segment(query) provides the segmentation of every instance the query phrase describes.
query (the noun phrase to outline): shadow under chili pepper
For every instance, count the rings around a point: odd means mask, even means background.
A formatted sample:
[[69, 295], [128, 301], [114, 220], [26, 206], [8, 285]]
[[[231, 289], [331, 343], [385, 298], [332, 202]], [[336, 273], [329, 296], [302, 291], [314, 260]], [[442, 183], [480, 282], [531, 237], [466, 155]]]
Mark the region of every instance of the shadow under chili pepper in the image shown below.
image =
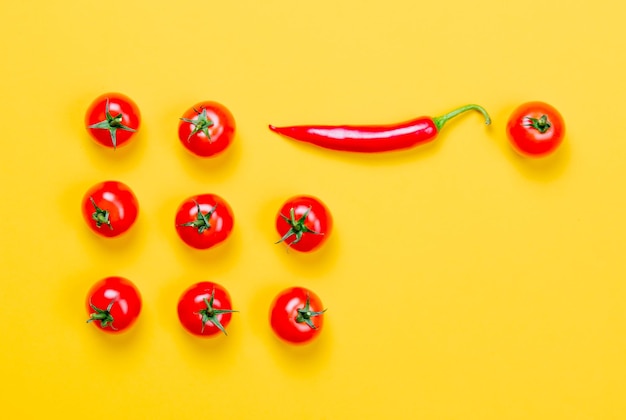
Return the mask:
[[428, 159], [434, 157], [439, 151], [446, 136], [441, 135], [439, 140], [417, 147], [398, 150], [374, 153], [361, 153], [332, 150], [317, 147], [312, 145], [294, 142], [292, 146], [302, 153], [328, 160], [354, 165], [382, 167], [386, 167], [393, 165], [415, 164], [423, 159]]

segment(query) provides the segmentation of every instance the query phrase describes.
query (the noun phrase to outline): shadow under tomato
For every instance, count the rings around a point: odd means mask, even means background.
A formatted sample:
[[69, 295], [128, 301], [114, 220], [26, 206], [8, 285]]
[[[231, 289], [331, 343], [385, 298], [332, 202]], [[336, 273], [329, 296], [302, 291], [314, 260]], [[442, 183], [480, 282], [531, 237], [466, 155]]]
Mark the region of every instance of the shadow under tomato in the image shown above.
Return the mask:
[[[167, 241], [173, 253], [180, 262], [180, 266], [187, 271], [201, 270], [212, 274], [218, 274], [222, 273], [231, 265], [233, 261], [238, 261], [242, 248], [242, 240], [237, 213], [234, 216], [234, 224], [233, 229], [228, 237], [222, 242], [214, 246], [207, 249], [195, 249], [186, 244], [179, 236], [176, 230], [175, 223], [176, 212], [181, 203], [188, 195], [182, 194], [178, 196], [169, 198], [157, 209], [155, 214], [163, 221], [156, 229], [160, 229], [162, 237]], [[228, 201], [228, 196], [224, 198]]]
[[[308, 282], [291, 281], [286, 275], [285, 281], [269, 283], [262, 287], [257, 287], [258, 291], [250, 303], [242, 321], [250, 324], [250, 330], [254, 331], [262, 346], [266, 349], [276, 365], [286, 373], [299, 378], [315, 376], [328, 366], [332, 350], [332, 316], [325, 315], [325, 322], [322, 330], [316, 338], [306, 344], [292, 344], [284, 341], [277, 337], [270, 326], [269, 319], [270, 308], [274, 298], [280, 291], [288, 287], [295, 286], [309, 287], [319, 293], [315, 285], [303, 284]], [[324, 297], [320, 295], [323, 301]]]
[[171, 244], [177, 257], [181, 263], [181, 267], [188, 271], [200, 270], [211, 275], [219, 275], [223, 273], [237, 260], [242, 247], [240, 234], [237, 230], [233, 230], [230, 235], [224, 242], [207, 249], [200, 250], [192, 248], [184, 243], [177, 235], [171, 240], [175, 243]]
[[[115, 261], [117, 266], [127, 264], [134, 260], [141, 257], [145, 242], [146, 234], [145, 236], [144, 225], [141, 220], [137, 220], [131, 229], [118, 237], [108, 238], [102, 237], [93, 232], [89, 231], [81, 233], [80, 239], [85, 253], [85, 257], [90, 257], [98, 259], [100, 261]], [[85, 229], [90, 230], [86, 225]]]
[[[137, 168], [146, 153], [148, 143], [151, 137], [149, 124], [146, 124], [144, 114], [139, 129], [128, 143], [116, 149], [106, 147], [99, 144], [91, 138], [85, 126], [85, 114], [90, 104], [100, 93], [92, 92], [94, 93], [77, 98], [71, 106], [71, 112], [68, 112], [68, 117], [71, 119], [70, 124], [74, 131], [74, 137], [78, 144], [77, 148], [82, 157], [87, 157], [93, 166], [101, 170], [120, 172], [128, 172]], [[141, 111], [141, 103], [138, 104]]]
[[124, 146], [114, 149], [100, 145], [93, 141], [85, 129], [84, 138], [85, 144], [83, 148], [84, 154], [90, 161], [93, 166], [101, 170], [112, 171], [115, 173], [125, 172], [129, 172], [136, 169], [144, 158], [147, 150], [147, 143], [149, 141], [149, 128], [142, 126], [133, 138]]
[[[161, 317], [160, 327], [169, 334], [177, 349], [177, 358], [186, 362], [195, 370], [199, 369], [208, 372], [216, 373], [230, 371], [237, 362], [242, 340], [241, 312], [234, 313], [229, 324], [225, 327], [228, 335], [220, 333], [206, 337], [198, 337], [188, 332], [181, 324], [177, 314], [178, 300], [187, 288], [200, 281], [210, 281], [221, 284], [231, 293], [230, 285], [217, 276], [209, 275], [200, 278], [188, 274], [183, 277], [175, 278], [161, 286], [156, 304]], [[243, 311], [235, 297], [230, 294], [233, 299], [233, 310]]]
[[513, 163], [516, 168], [521, 174], [530, 179], [537, 181], [541, 181], [548, 182], [558, 178], [564, 173], [569, 166], [571, 159], [571, 146], [566, 137], [563, 142], [555, 152], [550, 155], [540, 158], [524, 157], [519, 154], [510, 147], [508, 151], [509, 157], [509, 161]]
[[288, 246], [281, 243], [277, 244], [273, 244], [275, 251], [274, 251], [283, 266], [290, 270], [295, 275], [312, 278], [317, 278], [323, 276], [329, 272], [336, 263], [339, 255], [339, 238], [337, 232], [333, 232], [332, 237], [317, 250], [311, 252], [305, 253], [293, 250]]
[[339, 225], [335, 219], [333, 222], [333, 230], [326, 240], [320, 247], [313, 251], [309, 252], [301, 252], [293, 249], [284, 243], [276, 243], [280, 238], [275, 226], [275, 220], [277, 213], [281, 207], [285, 197], [281, 197], [267, 202], [264, 205], [259, 207], [257, 223], [261, 231], [265, 233], [265, 243], [267, 247], [272, 247], [274, 254], [283, 266], [290, 270], [295, 275], [311, 278], [319, 277], [328, 273], [336, 263], [340, 254], [341, 239]]
[[[99, 235], [91, 229], [84, 218], [81, 209], [83, 197], [88, 188], [98, 181], [92, 183], [88, 182], [82, 182], [73, 184], [63, 190], [59, 190], [57, 206], [63, 221], [76, 235], [76, 239], [80, 245], [81, 254], [76, 257], [82, 259], [95, 258], [101, 261], [114, 261], [122, 263], [136, 258], [141, 255], [146, 243], [148, 223], [140, 203], [137, 219], [127, 232], [115, 237], [106, 237]], [[73, 211], [67, 211], [69, 207]], [[70, 231], [65, 231], [68, 235]]]
[[176, 147], [176, 154], [180, 162], [181, 169], [187, 172], [192, 179], [203, 181], [209, 181], [212, 183], [224, 181], [233, 177], [236, 171], [242, 155], [242, 148], [240, 142], [239, 135], [235, 134], [232, 144], [225, 150], [221, 153], [215, 156], [206, 158], [197, 156], [186, 149], [176, 137], [176, 144], [171, 147]]
[[549, 182], [561, 177], [571, 163], [572, 153], [572, 147], [571, 136], [567, 131], [562, 142], [558, 148], [552, 153], [546, 156], [537, 158], [523, 156], [514, 150], [506, 134], [506, 125], [509, 117], [515, 108], [515, 104], [502, 108], [498, 114], [494, 116], [494, 123], [492, 128], [497, 135], [498, 145], [502, 154], [523, 176], [534, 181]]
[[[86, 323], [89, 316], [86, 305], [87, 295], [90, 287], [98, 280], [117, 273], [105, 273], [90, 271], [68, 275], [58, 283], [64, 285], [59, 288], [59, 297], [55, 300], [57, 308], [53, 313], [62, 315], [59, 320], [67, 327], [68, 336], [78, 337], [81, 345], [80, 351], [102, 360], [117, 360], [117, 363], [138, 358], [149, 344], [152, 333], [153, 324], [148, 321], [153, 318], [150, 313], [150, 308], [143, 301], [141, 312], [134, 324], [124, 331], [116, 333], [105, 332], [92, 323]], [[136, 279], [132, 279], [136, 284], [141, 292], [141, 284], [137, 284]], [[73, 308], [69, 312], [67, 308]]]

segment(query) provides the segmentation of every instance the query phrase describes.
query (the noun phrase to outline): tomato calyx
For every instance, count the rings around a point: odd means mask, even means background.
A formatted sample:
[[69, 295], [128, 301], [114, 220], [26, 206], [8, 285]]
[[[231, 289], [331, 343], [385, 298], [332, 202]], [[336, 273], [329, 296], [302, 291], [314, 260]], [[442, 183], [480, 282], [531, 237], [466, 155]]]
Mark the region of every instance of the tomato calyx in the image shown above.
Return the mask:
[[109, 99], [107, 98], [105, 106], [105, 113], [106, 119], [97, 123], [88, 126], [88, 128], [93, 129], [104, 129], [109, 130], [113, 147], [115, 150], [117, 145], [117, 137], [116, 133], [118, 129], [131, 132], [136, 132], [136, 130], [123, 124], [122, 123], [123, 116], [121, 113], [115, 116], [110, 113]]
[[310, 307], [310, 295], [308, 292], [307, 295], [306, 302], [304, 307], [298, 309], [298, 313], [295, 319], [296, 322], [300, 323], [304, 323], [312, 329], [317, 329], [312, 320], [312, 318], [322, 315], [328, 309], [324, 309], [321, 311], [312, 311]]
[[114, 318], [110, 312], [112, 307], [115, 302], [114, 298], [108, 305], [106, 309], [100, 309], [90, 302], [90, 307], [96, 312], [90, 314], [90, 318], [85, 322], [89, 323], [95, 321], [99, 321], [102, 329], [109, 327], [114, 330], [117, 329], [113, 326]]
[[306, 210], [299, 219], [296, 219], [295, 212], [295, 208], [291, 207], [289, 217], [286, 216], [281, 213], [280, 216], [289, 224], [290, 228], [281, 238], [276, 244], [283, 242], [289, 238], [295, 235], [295, 239], [288, 245], [292, 245], [298, 243], [302, 238], [305, 233], [309, 233], [317, 235], [323, 235], [323, 233], [315, 231], [306, 226], [305, 222], [311, 210], [311, 206]]
[[194, 119], [183, 118], [179, 118], [183, 121], [192, 124], [194, 127], [187, 139], [187, 142], [189, 142], [192, 136], [200, 132], [201, 132], [209, 139], [209, 143], [213, 141], [210, 135], [209, 128], [213, 126], [214, 122], [208, 118], [206, 108], [203, 108], [201, 112], [193, 108], [197, 115]]
[[538, 130], [542, 135], [549, 129], [553, 126], [545, 114], [539, 118], [525, 117], [529, 121], [523, 126], [532, 128]]
[[218, 319], [218, 315], [226, 313], [233, 313], [238, 311], [234, 310], [220, 309], [216, 309], [213, 307], [215, 290], [214, 288], [209, 299], [204, 298], [203, 300], [206, 306], [207, 307], [195, 313], [201, 316], [201, 321], [202, 323], [201, 332], [203, 332], [206, 325], [210, 322], [226, 335], [228, 335], [225, 329]]
[[95, 222], [97, 227], [100, 228], [102, 224], [106, 224], [112, 231], [113, 229], [110, 220], [110, 214], [108, 210], [104, 210], [97, 205], [93, 197], [90, 197], [90, 200], [95, 210], [92, 214], [92, 218]]
[[209, 220], [217, 207], [216, 203], [207, 213], [203, 213], [198, 202], [194, 200], [197, 210], [196, 220], [178, 225], [181, 226], [189, 226], [195, 228], [199, 234], [201, 234], [212, 227]]

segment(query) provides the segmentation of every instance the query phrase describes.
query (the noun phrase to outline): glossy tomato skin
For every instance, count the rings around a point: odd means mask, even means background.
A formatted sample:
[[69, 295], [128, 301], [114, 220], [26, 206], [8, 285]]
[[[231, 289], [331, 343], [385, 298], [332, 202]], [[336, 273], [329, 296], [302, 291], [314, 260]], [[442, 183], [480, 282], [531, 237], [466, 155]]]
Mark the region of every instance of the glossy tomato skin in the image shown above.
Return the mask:
[[[85, 117], [85, 125], [90, 136], [98, 143], [103, 146], [110, 148], [121, 147], [127, 145], [139, 129], [141, 122], [141, 115], [137, 104], [130, 98], [123, 94], [115, 92], [110, 92], [99, 96], [91, 103], [87, 110]], [[107, 100], [108, 102], [109, 112], [111, 117], [117, 118], [117, 122], [111, 122], [115, 128], [119, 123], [120, 127], [114, 130], [115, 132], [114, 137], [109, 129], [105, 128], [93, 128], [93, 126], [111, 120], [107, 118]]]
[[178, 133], [179, 138], [184, 147], [192, 153], [200, 157], [206, 158], [215, 156], [226, 150], [230, 145], [234, 138], [236, 126], [235, 119], [229, 110], [223, 105], [217, 102], [209, 101], [204, 101], [196, 104], [185, 112], [179, 122]]
[[[197, 283], [189, 287], [181, 296], [178, 303], [177, 310], [178, 316], [182, 326], [190, 333], [196, 336], [203, 337], [210, 337], [222, 333], [226, 334], [226, 328], [230, 323], [232, 315], [232, 304], [230, 296], [227, 290], [222, 286], [216, 283], [206, 281]], [[207, 311], [208, 307], [207, 302], [210, 302], [208, 314]], [[215, 317], [213, 322], [210, 317]], [[223, 327], [220, 329], [217, 323]]]
[[105, 181], [92, 186], [85, 194], [82, 201], [82, 214], [88, 226], [96, 233], [105, 237], [116, 237], [128, 231], [135, 222], [137, 217], [139, 208], [137, 199], [131, 189], [124, 183], [117, 181]]
[[91, 323], [101, 330], [110, 333], [119, 333], [128, 330], [136, 321], [141, 311], [142, 305], [142, 301], [141, 296], [136, 286], [129, 280], [125, 278], [116, 276], [112, 276], [103, 279], [94, 284], [88, 292], [86, 300], [86, 306], [87, 312], [90, 318], [87, 322]]
[[565, 123], [560, 113], [552, 106], [546, 103], [538, 101], [533, 101], [521, 105], [515, 109], [509, 118], [506, 129], [508, 138], [514, 148], [519, 154], [529, 157], [543, 157], [552, 153], [557, 149], [562, 142], [565, 134]]
[[[317, 295], [308, 289], [301, 287], [293, 287], [284, 290], [277, 295], [271, 305], [270, 310], [270, 325], [276, 335], [284, 341], [293, 344], [303, 344], [309, 342], [315, 338], [321, 333], [324, 322], [324, 308], [320, 299]], [[314, 314], [309, 319], [314, 328], [305, 322], [298, 322], [299, 310], [305, 309], [307, 302], [307, 297], [309, 302], [309, 311]]]
[[[221, 197], [215, 194], [202, 194], [190, 197], [181, 203], [176, 213], [175, 220], [175, 228], [180, 238], [188, 245], [193, 248], [202, 250], [210, 248], [223, 242], [229, 237], [234, 226], [234, 216], [231, 208], [227, 202]], [[201, 214], [205, 217], [208, 224], [203, 221]]]
[[332, 230], [333, 221], [332, 216], [326, 205], [319, 199], [313, 196], [307, 195], [300, 195], [289, 198], [282, 206], [276, 217], [276, 229], [281, 239], [277, 242], [282, 242], [288, 245], [292, 249], [302, 252], [310, 252], [319, 248], [328, 238]]

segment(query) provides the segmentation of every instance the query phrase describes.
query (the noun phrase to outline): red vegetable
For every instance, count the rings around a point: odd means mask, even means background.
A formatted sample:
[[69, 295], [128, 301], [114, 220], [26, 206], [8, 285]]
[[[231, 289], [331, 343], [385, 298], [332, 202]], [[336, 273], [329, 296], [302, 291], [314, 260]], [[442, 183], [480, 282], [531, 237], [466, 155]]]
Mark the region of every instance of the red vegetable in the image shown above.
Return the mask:
[[83, 198], [82, 207], [83, 217], [90, 228], [96, 233], [105, 237], [114, 237], [122, 234], [128, 230], [134, 223], [138, 214], [138, 203], [136, 198], [131, 189], [126, 185], [117, 181], [107, 181], [95, 185], [88, 190]]
[[205, 101], [197, 104], [185, 112], [179, 122], [178, 135], [180, 140], [184, 147], [194, 154], [200, 157], [211, 157], [223, 152], [232, 142], [235, 132], [236, 124], [233, 116], [229, 110], [220, 103], [209, 101]]
[[522, 155], [530, 157], [541, 157], [549, 154], [553, 152], [558, 148], [562, 141], [565, 133], [565, 126], [564, 121], [561, 115], [555, 108], [548, 104], [543, 102], [534, 101], [522, 104], [514, 110], [509, 118], [506, 130], [509, 139], [514, 149]]
[[88, 131], [95, 141], [106, 147], [115, 148], [125, 145], [134, 136], [140, 125], [141, 119], [140, 113], [138, 108], [134, 101], [125, 95], [118, 93], [107, 93], [96, 98], [88, 108], [85, 118], [85, 123]]
[[109, 277], [99, 281], [91, 287], [88, 293], [86, 303], [87, 311], [89, 315], [88, 323], [92, 323], [100, 329], [106, 332], [113, 333], [119, 333], [131, 327], [139, 316], [142, 304], [140, 294], [135, 285], [127, 279], [122, 277]]
[[301, 344], [310, 341], [319, 335], [323, 326], [323, 316], [326, 310], [324, 309], [320, 299], [316, 294], [306, 288], [298, 287], [294, 287], [281, 291], [271, 305], [270, 314], [270, 325], [278, 337], [287, 342], [297, 344]]
[[369, 153], [406, 149], [433, 140], [446, 122], [457, 115], [470, 110], [478, 110], [484, 117], [488, 125], [491, 121], [485, 109], [478, 105], [470, 104], [438, 117], [422, 117], [401, 123], [388, 125], [338, 126], [323, 125], [319, 126], [311, 126], [305, 125], [284, 127], [268, 126], [272, 131], [297, 140], [330, 149], [345, 151]]
[[225, 328], [230, 322], [233, 310], [229, 294], [221, 285], [210, 282], [201, 282], [193, 285], [184, 292], [180, 298], [177, 309], [179, 319], [183, 327], [192, 334], [205, 337], [212, 336], [220, 332], [227, 334]]
[[189, 246], [198, 249], [207, 249], [216, 245], [224, 241], [229, 237], [234, 225], [234, 216], [230, 207], [226, 201], [218, 195], [212, 194], [202, 194], [187, 198], [182, 204], [177, 211], [175, 218], [175, 224], [176, 230], [180, 238]]
[[317, 198], [312, 196], [302, 195], [290, 198], [284, 203], [276, 217], [276, 229], [281, 238], [277, 243], [285, 243], [292, 249], [302, 252], [310, 252], [320, 247], [327, 239], [331, 232], [332, 226], [332, 216], [326, 205]]

